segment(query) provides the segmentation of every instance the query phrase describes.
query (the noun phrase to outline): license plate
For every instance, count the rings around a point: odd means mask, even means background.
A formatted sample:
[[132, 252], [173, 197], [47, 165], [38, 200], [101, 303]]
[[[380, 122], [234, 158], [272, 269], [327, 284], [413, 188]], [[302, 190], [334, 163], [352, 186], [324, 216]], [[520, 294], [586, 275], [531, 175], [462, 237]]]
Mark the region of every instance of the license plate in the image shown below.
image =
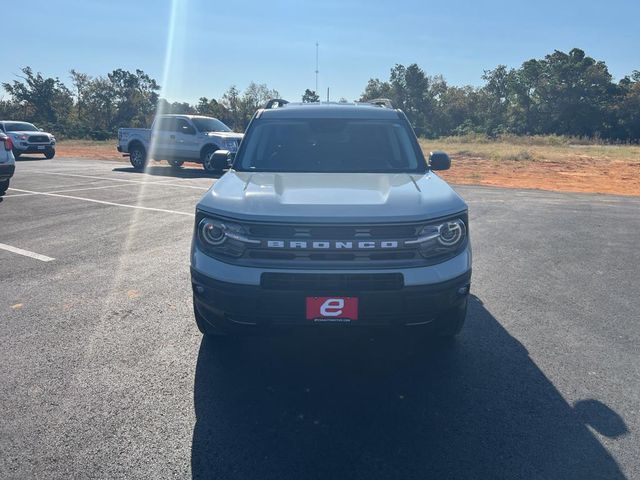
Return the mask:
[[45, 146], [38, 146], [37, 149], [40, 150], [44, 150], [45, 148]]
[[306, 297], [306, 319], [316, 322], [349, 322], [358, 319], [358, 297]]

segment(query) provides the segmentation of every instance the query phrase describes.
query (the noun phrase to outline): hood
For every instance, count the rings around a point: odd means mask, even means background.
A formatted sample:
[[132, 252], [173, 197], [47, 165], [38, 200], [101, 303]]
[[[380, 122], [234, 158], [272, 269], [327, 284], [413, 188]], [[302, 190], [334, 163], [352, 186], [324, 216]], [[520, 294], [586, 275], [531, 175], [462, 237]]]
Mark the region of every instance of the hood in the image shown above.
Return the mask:
[[387, 222], [420, 221], [456, 213], [466, 210], [466, 204], [448, 184], [431, 172], [425, 174], [325, 173], [262, 173], [238, 172], [231, 170], [217, 181], [199, 202], [198, 208], [213, 214], [247, 220], [323, 222]]
[[13, 135], [17, 136], [24, 135], [30, 136], [35, 135], [44, 135], [49, 137], [53, 137], [53, 135], [49, 133], [42, 131], [12, 131], [7, 133], [9, 135]]
[[237, 138], [242, 139], [244, 135], [244, 134], [240, 133], [230, 132], [206, 132], [206, 135], [209, 136], [223, 138]]

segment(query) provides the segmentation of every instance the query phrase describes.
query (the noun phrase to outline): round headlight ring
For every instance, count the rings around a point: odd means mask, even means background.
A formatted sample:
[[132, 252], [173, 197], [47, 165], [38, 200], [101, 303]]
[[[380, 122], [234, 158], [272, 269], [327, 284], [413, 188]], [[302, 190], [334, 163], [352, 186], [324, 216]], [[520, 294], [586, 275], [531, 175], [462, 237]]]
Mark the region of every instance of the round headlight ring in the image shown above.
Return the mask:
[[448, 221], [439, 226], [439, 232], [438, 241], [441, 245], [449, 247], [456, 245], [463, 239], [466, 232], [464, 222], [459, 219]]
[[204, 219], [201, 223], [201, 233], [203, 238], [205, 242], [213, 246], [218, 246], [225, 242], [227, 238], [226, 233], [226, 227], [224, 223], [211, 221], [211, 220]]

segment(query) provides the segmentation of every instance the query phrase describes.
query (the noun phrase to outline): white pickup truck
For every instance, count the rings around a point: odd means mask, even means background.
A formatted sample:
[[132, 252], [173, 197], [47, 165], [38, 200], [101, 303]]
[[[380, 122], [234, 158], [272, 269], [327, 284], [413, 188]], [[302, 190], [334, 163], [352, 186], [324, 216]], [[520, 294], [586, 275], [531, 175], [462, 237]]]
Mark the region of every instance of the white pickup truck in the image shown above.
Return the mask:
[[169, 114], [156, 117], [150, 129], [134, 128], [119, 128], [118, 133], [118, 141], [117, 150], [125, 156], [129, 156], [132, 166], [137, 169], [144, 169], [149, 158], [157, 161], [166, 160], [175, 168], [180, 168], [185, 161], [201, 163], [207, 172], [220, 173], [220, 165], [215, 165], [212, 161], [214, 152], [221, 149], [236, 152], [244, 134], [235, 133], [226, 125], [218, 119], [202, 116]]

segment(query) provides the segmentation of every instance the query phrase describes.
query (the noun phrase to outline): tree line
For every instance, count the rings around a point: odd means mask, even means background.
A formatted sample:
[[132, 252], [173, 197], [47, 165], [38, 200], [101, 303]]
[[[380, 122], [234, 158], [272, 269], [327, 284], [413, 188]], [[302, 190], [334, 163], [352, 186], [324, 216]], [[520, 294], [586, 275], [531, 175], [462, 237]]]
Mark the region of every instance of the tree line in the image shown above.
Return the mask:
[[[503, 65], [484, 72], [482, 86], [450, 86], [441, 75], [429, 75], [417, 64], [393, 66], [387, 80], [370, 78], [359, 100], [364, 101], [376, 98], [388, 98], [398, 107], [403, 109], [419, 135], [432, 138], [473, 133], [493, 137], [501, 134], [536, 135], [550, 134], [604, 139], [609, 141], [640, 142], [640, 71], [635, 71], [615, 83], [605, 63], [588, 56], [579, 48], [568, 52], [556, 51], [540, 59], [529, 59], [519, 67], [510, 69]], [[74, 70], [70, 72], [70, 87], [58, 78], [48, 78], [26, 66], [18, 78], [1, 85], [9, 98], [0, 98], [0, 117], [30, 121], [63, 137], [105, 139], [114, 137], [121, 126], [140, 127], [148, 126], [156, 113], [182, 113], [215, 116], [239, 132], [245, 128], [256, 109], [268, 99], [280, 97], [278, 92], [264, 84], [251, 83], [243, 92], [233, 85], [218, 99], [201, 97], [196, 105], [183, 102], [170, 102], [159, 97], [160, 85], [141, 69], [134, 72], [118, 69], [104, 76], [92, 77]], [[306, 102], [319, 102], [317, 93], [307, 88], [301, 98]]]

